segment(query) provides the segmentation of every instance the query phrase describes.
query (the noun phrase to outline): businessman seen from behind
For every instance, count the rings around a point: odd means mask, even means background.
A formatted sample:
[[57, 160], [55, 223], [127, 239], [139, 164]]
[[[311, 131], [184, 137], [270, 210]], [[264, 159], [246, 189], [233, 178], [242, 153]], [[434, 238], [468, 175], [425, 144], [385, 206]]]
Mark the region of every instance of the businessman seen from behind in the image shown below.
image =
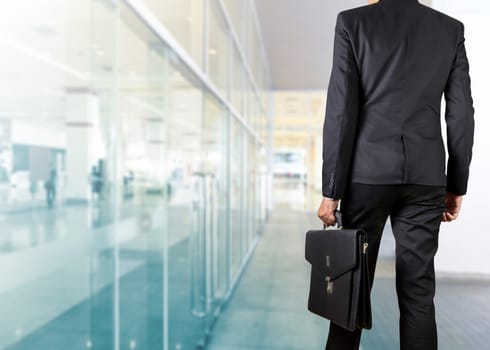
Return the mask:
[[[340, 204], [345, 228], [362, 228], [367, 232], [370, 277], [372, 285], [382, 231], [389, 216], [396, 243], [396, 288], [400, 313], [399, 326], [401, 350], [437, 350], [437, 332], [433, 299], [435, 291], [434, 257], [438, 247], [438, 238], [441, 221], [449, 222], [457, 218], [467, 187], [473, 145], [474, 125], [474, 110], [470, 86], [469, 65], [465, 49], [464, 26], [462, 22], [421, 4], [416, 0], [381, 0], [373, 4], [343, 11], [338, 14], [335, 30], [333, 65], [329, 83], [323, 134], [322, 202], [317, 214], [326, 225], [335, 225], [334, 211]], [[360, 347], [361, 330], [350, 332], [331, 322], [326, 346], [326, 350], [354, 350]], [[448, 157], [447, 161], [441, 130], [441, 102], [443, 95], [446, 103], [445, 112]]]

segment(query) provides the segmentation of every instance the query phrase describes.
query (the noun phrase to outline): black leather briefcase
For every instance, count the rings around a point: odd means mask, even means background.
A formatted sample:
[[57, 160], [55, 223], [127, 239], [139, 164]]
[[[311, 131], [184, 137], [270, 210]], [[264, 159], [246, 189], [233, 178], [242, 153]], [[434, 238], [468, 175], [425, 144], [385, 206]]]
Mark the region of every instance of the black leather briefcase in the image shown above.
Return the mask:
[[305, 255], [306, 260], [311, 264], [310, 286], [308, 300], [308, 310], [335, 323], [351, 332], [357, 328], [371, 329], [372, 323], [370, 296], [370, 286], [367, 256], [367, 240], [366, 233], [360, 229], [343, 229], [342, 224], [342, 218], [340, 212], [336, 210], [335, 214], [338, 227], [333, 229], [310, 230], [306, 232]]

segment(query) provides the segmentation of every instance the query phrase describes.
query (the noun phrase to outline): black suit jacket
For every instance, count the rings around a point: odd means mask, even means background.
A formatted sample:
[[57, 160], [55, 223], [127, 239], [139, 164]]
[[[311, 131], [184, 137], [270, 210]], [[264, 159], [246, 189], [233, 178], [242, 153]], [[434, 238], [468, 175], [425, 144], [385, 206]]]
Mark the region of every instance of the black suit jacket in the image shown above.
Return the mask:
[[[447, 191], [459, 194], [466, 194], [473, 143], [474, 125], [474, 110], [470, 87], [469, 65], [466, 54], [463, 23], [442, 13], [421, 4], [416, 0], [382, 0], [374, 4], [343, 11], [338, 14], [335, 32], [333, 64], [328, 89], [326, 110], [323, 128], [323, 149], [322, 188], [323, 196], [337, 199], [342, 198], [347, 181], [375, 184], [415, 184], [447, 186]], [[448, 162], [446, 175], [446, 156], [442, 137], [440, 108], [443, 92], [446, 102], [445, 116], [447, 127]]]

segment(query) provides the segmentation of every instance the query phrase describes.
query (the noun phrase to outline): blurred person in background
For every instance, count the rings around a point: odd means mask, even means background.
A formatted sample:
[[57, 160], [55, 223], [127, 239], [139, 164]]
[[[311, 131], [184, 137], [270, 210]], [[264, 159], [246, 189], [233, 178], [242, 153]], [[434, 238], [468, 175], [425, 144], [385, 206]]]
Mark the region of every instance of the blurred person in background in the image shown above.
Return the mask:
[[44, 184], [46, 195], [46, 200], [48, 207], [52, 208], [54, 204], [56, 199], [56, 181], [57, 173], [55, 169], [51, 169], [49, 177], [45, 182]]

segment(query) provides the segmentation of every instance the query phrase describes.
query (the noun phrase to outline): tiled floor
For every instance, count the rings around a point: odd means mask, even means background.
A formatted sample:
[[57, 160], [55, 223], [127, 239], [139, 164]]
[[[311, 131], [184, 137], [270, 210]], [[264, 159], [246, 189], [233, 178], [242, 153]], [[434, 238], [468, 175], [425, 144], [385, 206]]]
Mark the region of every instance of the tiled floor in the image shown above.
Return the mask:
[[[121, 259], [143, 260], [147, 263], [135, 265], [128, 269], [119, 280], [120, 296], [120, 349], [164, 349], [163, 341], [163, 319], [161, 315], [163, 308], [162, 292], [163, 284], [162, 266], [158, 254], [151, 254], [141, 257], [141, 251], [124, 249], [120, 251]], [[114, 291], [113, 284], [107, 284], [42, 326], [26, 335], [19, 341], [5, 348], [9, 350], [82, 350], [87, 348], [101, 350], [115, 349], [113, 316]], [[169, 268], [169, 279], [173, 282], [169, 287], [169, 302], [170, 344], [179, 344], [171, 349], [195, 349], [201, 334], [195, 330], [200, 328], [201, 319], [193, 317], [191, 313], [185, 311], [190, 310], [188, 294], [181, 292], [189, 289], [190, 278], [184, 274], [187, 270], [187, 261], [184, 257], [187, 253], [187, 243], [183, 240], [173, 245], [169, 258], [172, 262]], [[43, 309], [41, 303], [36, 303], [34, 299], [32, 308], [17, 310], [18, 314], [32, 313], [34, 308], [42, 317]], [[63, 295], [62, 285], [58, 293], [52, 293], [52, 298], [61, 299]], [[5, 322], [5, 329], [0, 328], [0, 336], [9, 332], [9, 322]], [[14, 305], [22, 304], [12, 294], [9, 304]], [[32, 291], [30, 298], [20, 296], [20, 300], [32, 300]], [[51, 280], [52, 285], [60, 285], [61, 283]]]
[[[304, 259], [304, 234], [307, 229], [319, 226], [319, 222], [313, 213], [283, 209], [278, 209], [273, 212], [247, 269], [244, 273], [235, 293], [215, 325], [208, 350], [251, 350], [324, 349], [328, 326], [328, 321], [308, 312], [306, 307], [310, 267]], [[487, 349], [490, 342], [490, 280], [475, 280], [442, 279], [438, 281], [436, 302], [440, 350], [478, 350]], [[390, 257], [390, 232], [387, 228], [383, 257], [379, 260], [372, 297], [373, 305], [374, 329], [363, 333], [362, 348], [366, 350], [399, 349], [398, 336], [398, 314], [395, 291], [393, 262]]]

